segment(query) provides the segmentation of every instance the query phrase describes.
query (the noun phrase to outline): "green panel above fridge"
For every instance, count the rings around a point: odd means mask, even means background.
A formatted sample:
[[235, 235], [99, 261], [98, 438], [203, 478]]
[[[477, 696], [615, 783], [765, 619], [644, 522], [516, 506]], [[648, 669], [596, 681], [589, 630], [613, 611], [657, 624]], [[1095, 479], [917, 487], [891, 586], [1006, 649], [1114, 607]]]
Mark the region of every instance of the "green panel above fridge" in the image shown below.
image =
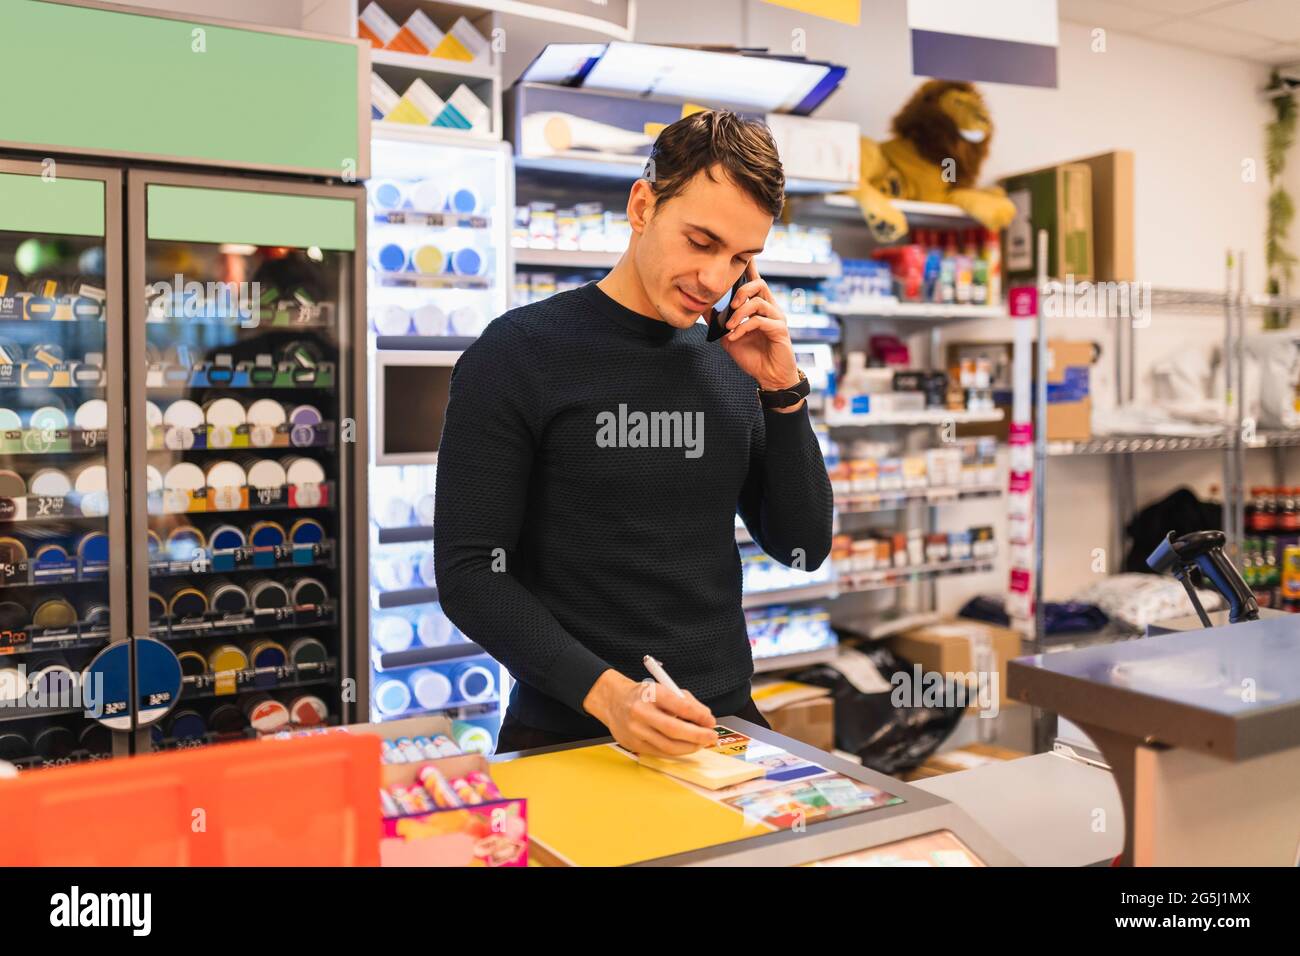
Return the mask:
[[74, 179], [58, 176], [57, 165], [51, 165], [47, 176], [0, 173], [0, 231], [103, 237], [105, 233], [105, 195], [103, 181]]
[[[37, 0], [5, 0], [0, 5], [0, 36], [56, 38], [54, 43], [9, 43], [0, 65], [0, 145], [217, 166], [273, 170], [360, 179], [367, 177], [368, 113], [362, 112], [358, 86], [368, 69], [368, 55], [359, 41], [213, 24], [195, 20]], [[275, 108], [273, 102], [300, 104], [296, 109]]]
[[147, 239], [223, 243], [245, 243], [263, 246], [298, 246], [351, 252], [356, 246], [356, 206], [353, 200], [236, 190], [150, 185], [147, 192]]

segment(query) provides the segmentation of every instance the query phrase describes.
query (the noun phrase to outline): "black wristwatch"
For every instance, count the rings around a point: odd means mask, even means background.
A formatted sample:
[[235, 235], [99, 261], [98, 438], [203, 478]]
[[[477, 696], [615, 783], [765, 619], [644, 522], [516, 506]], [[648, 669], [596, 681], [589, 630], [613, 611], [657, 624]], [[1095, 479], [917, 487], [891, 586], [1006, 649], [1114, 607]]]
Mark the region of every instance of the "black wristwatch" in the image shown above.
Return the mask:
[[794, 386], [786, 389], [767, 390], [757, 389], [759, 400], [764, 409], [783, 409], [797, 404], [808, 396], [810, 392], [810, 383], [802, 370], [798, 370], [799, 380]]

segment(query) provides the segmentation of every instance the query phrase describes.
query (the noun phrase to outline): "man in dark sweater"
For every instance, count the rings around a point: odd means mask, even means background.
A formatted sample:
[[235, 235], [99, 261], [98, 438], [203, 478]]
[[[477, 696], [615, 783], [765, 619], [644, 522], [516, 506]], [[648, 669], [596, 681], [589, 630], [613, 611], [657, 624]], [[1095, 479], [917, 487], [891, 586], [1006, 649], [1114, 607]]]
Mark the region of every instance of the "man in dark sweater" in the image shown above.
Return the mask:
[[[733, 528], [736, 511], [762, 549], [785, 565], [814, 571], [828, 556], [832, 531], [832, 490], [804, 400], [807, 380], [797, 368], [784, 315], [753, 265], [784, 202], [784, 176], [767, 127], [709, 110], [682, 119], [663, 130], [628, 200], [630, 246], [606, 278], [497, 317], [455, 365], [440, 450], [436, 486], [435, 563], [441, 607], [457, 627], [503, 663], [516, 680], [496, 750], [505, 752], [611, 734], [632, 751], [680, 756], [715, 742], [714, 716], [735, 715], [765, 724], [749, 696], [753, 665], [741, 602], [741, 567]], [[743, 275], [724, 335], [712, 342], [699, 322]], [[643, 656], [654, 656], [685, 693], [679, 696], [648, 681]]]

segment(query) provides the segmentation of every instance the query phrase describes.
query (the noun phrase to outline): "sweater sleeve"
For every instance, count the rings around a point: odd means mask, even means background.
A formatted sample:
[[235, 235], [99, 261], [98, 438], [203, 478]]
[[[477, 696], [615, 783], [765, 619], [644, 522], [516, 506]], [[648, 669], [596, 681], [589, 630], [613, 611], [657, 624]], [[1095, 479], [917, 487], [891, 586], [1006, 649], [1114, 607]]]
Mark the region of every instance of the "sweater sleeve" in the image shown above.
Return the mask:
[[434, 542], [436, 579], [442, 610], [456, 626], [503, 664], [515, 677], [585, 715], [582, 703], [591, 687], [609, 665], [571, 635], [517, 577], [516, 548], [526, 506], [529, 480], [544, 421], [544, 384], [528, 329], [503, 317], [491, 323], [479, 339], [466, 350], [454, 366], [436, 473]]
[[766, 553], [785, 565], [811, 571], [821, 566], [831, 548], [833, 513], [832, 489], [818, 441], [812, 428], [806, 402], [799, 411], [786, 413], [760, 408], [753, 431], [749, 470], [738, 500], [738, 511], [751, 535]]

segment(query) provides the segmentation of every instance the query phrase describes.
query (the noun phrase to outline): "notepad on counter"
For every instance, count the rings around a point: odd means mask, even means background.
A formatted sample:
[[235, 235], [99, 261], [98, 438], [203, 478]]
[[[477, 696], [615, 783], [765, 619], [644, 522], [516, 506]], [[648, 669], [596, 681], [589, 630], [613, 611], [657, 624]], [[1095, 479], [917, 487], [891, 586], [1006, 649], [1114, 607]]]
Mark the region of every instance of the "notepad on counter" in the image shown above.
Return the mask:
[[702, 750], [680, 757], [664, 757], [645, 754], [633, 755], [643, 766], [711, 790], [715, 790], [765, 776], [765, 768], [710, 750]]

